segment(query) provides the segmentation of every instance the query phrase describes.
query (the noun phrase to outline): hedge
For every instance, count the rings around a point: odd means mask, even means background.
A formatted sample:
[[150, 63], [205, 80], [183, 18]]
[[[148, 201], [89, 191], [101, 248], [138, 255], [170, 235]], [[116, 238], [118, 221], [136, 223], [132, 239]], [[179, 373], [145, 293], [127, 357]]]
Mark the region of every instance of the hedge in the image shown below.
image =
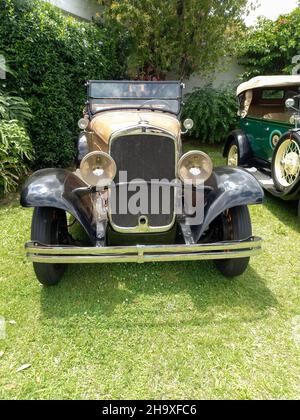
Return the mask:
[[114, 33], [93, 23], [79, 21], [62, 13], [59, 9], [40, 0], [0, 0], [0, 51], [9, 63], [14, 72], [14, 77], [9, 77], [7, 81], [7, 87], [10, 92], [16, 93], [28, 101], [33, 113], [33, 118], [29, 130], [35, 150], [35, 167], [66, 166], [71, 163], [75, 153], [75, 144], [78, 134], [77, 122], [81, 115], [86, 99], [86, 93], [85, 82], [89, 79], [117, 79], [122, 77], [123, 67], [120, 51], [121, 46], [117, 37]]
[[33, 158], [31, 142], [25, 127], [17, 120], [11, 120], [7, 121], [3, 119], [0, 119], [0, 199], [7, 193], [14, 190], [17, 187], [21, 177], [27, 174], [28, 166], [29, 161]]
[[220, 143], [227, 137], [229, 133], [237, 125], [237, 104], [235, 96], [235, 90], [232, 88], [225, 88], [215, 89], [209, 85], [202, 88], [198, 88], [191, 93], [185, 96], [185, 105], [183, 109], [182, 120], [186, 118], [192, 118], [194, 122], [194, 127], [189, 133], [190, 136], [194, 138], [199, 139], [201, 143], [208, 143], [212, 144], [216, 143]]

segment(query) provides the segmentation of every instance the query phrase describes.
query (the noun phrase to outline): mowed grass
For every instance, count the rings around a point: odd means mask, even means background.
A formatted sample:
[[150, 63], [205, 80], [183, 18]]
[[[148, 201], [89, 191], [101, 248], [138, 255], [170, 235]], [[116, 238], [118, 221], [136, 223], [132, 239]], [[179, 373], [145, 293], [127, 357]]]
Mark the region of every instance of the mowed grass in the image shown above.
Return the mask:
[[[0, 207], [0, 314], [6, 321], [6, 339], [0, 340], [0, 399], [46, 399], [53, 398], [76, 399], [176, 398], [183, 399], [255, 399], [300, 398], [300, 268], [299, 255], [300, 237], [296, 206], [267, 196], [265, 205], [251, 207], [254, 233], [264, 238], [264, 251], [260, 256], [253, 258], [246, 274], [234, 280], [227, 280], [218, 273], [211, 262], [167, 263], [144, 265], [111, 265], [71, 266], [59, 287], [43, 288], [36, 281], [31, 264], [25, 260], [23, 245], [30, 237], [31, 209], [22, 209], [16, 201]], [[223, 162], [219, 151], [212, 147], [204, 147], [217, 162]], [[30, 363], [29, 369], [17, 372], [18, 367]]]

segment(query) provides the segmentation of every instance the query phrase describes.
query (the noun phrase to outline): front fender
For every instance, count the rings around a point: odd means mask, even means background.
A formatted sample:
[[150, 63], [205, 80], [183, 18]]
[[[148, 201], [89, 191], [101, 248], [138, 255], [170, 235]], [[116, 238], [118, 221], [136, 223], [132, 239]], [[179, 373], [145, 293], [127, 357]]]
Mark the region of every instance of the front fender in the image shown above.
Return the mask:
[[239, 164], [242, 165], [249, 163], [253, 156], [251, 146], [249, 140], [247, 136], [242, 130], [238, 129], [231, 132], [226, 141], [225, 144], [223, 152], [223, 157], [227, 157], [228, 152], [230, 144], [234, 141], [238, 144], [239, 154]]
[[205, 210], [204, 219], [203, 223], [197, 234], [197, 242], [213, 220], [214, 220], [227, 209], [244, 205], [261, 204], [264, 198], [264, 194], [263, 190], [255, 178], [249, 173], [242, 169], [230, 167], [219, 167], [214, 170], [214, 177], [215, 187], [213, 193], [213, 199], [210, 201]]
[[52, 207], [61, 209], [67, 211], [77, 219], [81, 224], [94, 244], [96, 240], [96, 225], [94, 208], [94, 204], [90, 194], [80, 195], [73, 190], [87, 186], [80, 178], [70, 171], [63, 169], [42, 169], [31, 175], [25, 184], [22, 190], [20, 202], [23, 207]]

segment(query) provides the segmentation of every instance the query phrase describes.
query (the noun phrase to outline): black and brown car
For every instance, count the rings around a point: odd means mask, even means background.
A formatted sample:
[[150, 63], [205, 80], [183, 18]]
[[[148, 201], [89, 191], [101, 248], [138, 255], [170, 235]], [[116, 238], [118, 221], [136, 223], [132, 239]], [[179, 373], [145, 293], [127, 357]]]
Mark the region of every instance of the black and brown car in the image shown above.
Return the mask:
[[[26, 244], [27, 257], [32, 261], [37, 278], [42, 284], [51, 285], [58, 283], [68, 264], [77, 263], [149, 262], [172, 261], [214, 260], [217, 267], [224, 275], [230, 277], [242, 274], [247, 267], [250, 257], [261, 251], [261, 239], [252, 235], [248, 205], [263, 203], [263, 191], [253, 176], [238, 168], [220, 167], [214, 169], [210, 156], [198, 150], [182, 154], [182, 129], [180, 121], [183, 85], [179, 82], [111, 81], [89, 81], [88, 85], [88, 101], [79, 125], [82, 131], [78, 139], [76, 166], [73, 172], [65, 169], [43, 169], [36, 172], [26, 182], [21, 195], [21, 205], [34, 208], [31, 233], [31, 241]], [[70, 216], [85, 230], [89, 243], [75, 241], [70, 234]], [[183, 122], [185, 132], [192, 127], [193, 121], [189, 119]]]

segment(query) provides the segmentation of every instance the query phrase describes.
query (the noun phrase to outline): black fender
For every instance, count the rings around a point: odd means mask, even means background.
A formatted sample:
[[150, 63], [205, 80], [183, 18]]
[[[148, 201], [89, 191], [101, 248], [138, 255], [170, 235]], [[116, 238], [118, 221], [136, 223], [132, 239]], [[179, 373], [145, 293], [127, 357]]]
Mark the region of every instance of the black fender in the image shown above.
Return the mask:
[[195, 236], [195, 240], [198, 241], [204, 232], [215, 219], [226, 210], [238, 206], [247, 205], [262, 204], [264, 199], [264, 193], [262, 188], [254, 176], [242, 169], [230, 167], [219, 167], [214, 169], [214, 191], [210, 192], [213, 194], [213, 198], [209, 200], [206, 208], [205, 208], [203, 224], [196, 229]]
[[237, 142], [239, 150], [239, 164], [242, 165], [249, 163], [249, 160], [251, 160], [253, 156], [251, 147], [250, 142], [247, 136], [242, 130], [238, 129], [233, 131], [232, 131], [228, 137], [225, 143], [223, 151], [223, 157], [227, 157], [229, 146], [234, 139]]
[[22, 190], [20, 202], [23, 207], [52, 207], [61, 209], [67, 211], [77, 219], [83, 227], [88, 235], [94, 245], [96, 241], [96, 224], [94, 207], [94, 203], [90, 194], [81, 194], [75, 191], [79, 188], [86, 188], [87, 186], [76, 174], [64, 169], [43, 169], [34, 173], [29, 177]]

